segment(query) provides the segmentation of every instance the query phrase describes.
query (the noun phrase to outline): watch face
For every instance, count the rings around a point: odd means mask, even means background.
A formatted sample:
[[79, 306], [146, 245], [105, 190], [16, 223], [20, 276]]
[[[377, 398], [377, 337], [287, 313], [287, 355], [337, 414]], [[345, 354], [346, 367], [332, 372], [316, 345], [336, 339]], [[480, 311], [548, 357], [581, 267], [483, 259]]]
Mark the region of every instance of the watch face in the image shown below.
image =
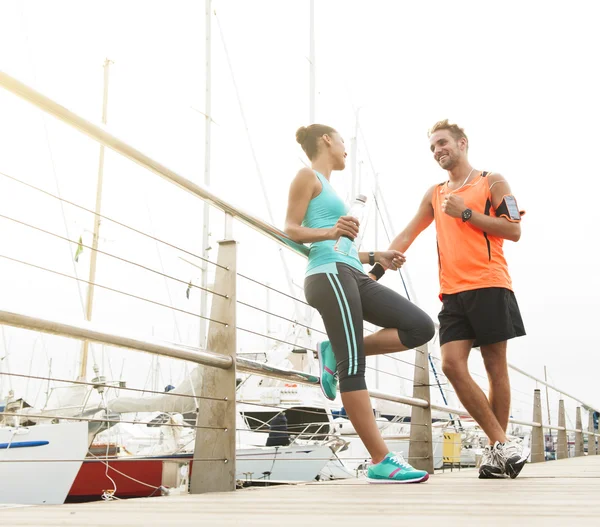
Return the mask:
[[466, 209], [466, 210], [462, 212], [462, 217], [463, 221], [466, 221], [470, 219], [472, 215], [472, 211], [470, 209]]

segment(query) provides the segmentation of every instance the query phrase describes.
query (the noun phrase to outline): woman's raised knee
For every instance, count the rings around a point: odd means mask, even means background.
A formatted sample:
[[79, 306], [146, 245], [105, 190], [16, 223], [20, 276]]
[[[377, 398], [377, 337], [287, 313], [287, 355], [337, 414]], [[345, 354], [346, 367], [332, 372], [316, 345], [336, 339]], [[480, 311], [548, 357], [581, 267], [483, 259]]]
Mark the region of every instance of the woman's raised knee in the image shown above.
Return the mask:
[[422, 346], [432, 340], [435, 334], [435, 327], [433, 321], [426, 314], [421, 322], [409, 331], [398, 330], [400, 339], [406, 348], [413, 349]]

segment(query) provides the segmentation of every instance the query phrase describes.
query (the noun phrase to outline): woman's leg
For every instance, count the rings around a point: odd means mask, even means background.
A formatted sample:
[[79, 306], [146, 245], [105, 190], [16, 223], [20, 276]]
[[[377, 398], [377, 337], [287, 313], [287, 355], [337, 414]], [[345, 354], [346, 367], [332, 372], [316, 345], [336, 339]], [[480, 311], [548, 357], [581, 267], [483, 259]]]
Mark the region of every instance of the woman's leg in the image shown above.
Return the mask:
[[359, 289], [363, 307], [364, 319], [384, 329], [364, 338], [365, 356], [397, 352], [416, 348], [430, 341], [435, 333], [434, 323], [428, 315], [414, 304], [389, 288], [367, 277], [360, 280]]
[[371, 456], [374, 463], [380, 463], [389, 451], [378, 429], [365, 381], [365, 359], [363, 343], [363, 315], [356, 275], [359, 273], [345, 265], [337, 265], [338, 273], [321, 273], [306, 277], [305, 283], [305, 293], [308, 303], [320, 312], [336, 358], [340, 390], [344, 407], [350, 420]]

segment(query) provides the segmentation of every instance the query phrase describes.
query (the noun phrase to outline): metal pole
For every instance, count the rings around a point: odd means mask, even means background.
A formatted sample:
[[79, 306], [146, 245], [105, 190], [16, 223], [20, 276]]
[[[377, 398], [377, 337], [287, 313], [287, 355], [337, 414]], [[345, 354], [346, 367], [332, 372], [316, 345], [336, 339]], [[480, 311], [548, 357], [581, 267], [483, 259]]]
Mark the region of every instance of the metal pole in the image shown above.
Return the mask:
[[350, 158], [351, 180], [351, 201], [355, 198], [357, 194], [357, 170], [358, 148], [359, 119], [359, 114], [360, 108], [358, 108], [355, 113], [355, 130], [354, 135], [351, 139], [350, 150]]
[[32, 330], [62, 336], [95, 342], [179, 359], [188, 360], [200, 364], [225, 369], [233, 367], [234, 361], [229, 357], [196, 348], [130, 335], [108, 330], [105, 326], [86, 322], [76, 323], [45, 319], [20, 313], [0, 309], [0, 324]]
[[314, 17], [314, 0], [310, 0], [310, 54], [309, 58], [310, 70], [309, 103], [309, 124], [313, 124], [315, 122], [316, 106], [316, 92], [315, 69], [315, 40]]
[[[101, 211], [105, 147], [102, 143], [100, 146], [98, 176], [97, 184], [95, 210], [93, 238], [92, 243], [92, 249], [90, 257], [90, 264], [86, 304], [86, 320], [91, 322], [93, 310], [94, 287], [96, 275], [97, 255], [97, 250], [99, 242], [99, 233], [101, 221], [100, 215]], [[109, 80], [109, 68], [112, 61], [107, 58], [104, 63], [104, 84], [103, 97], [102, 124], [106, 126], [107, 120], [108, 88]], [[79, 377], [81, 379], [85, 379], [87, 372], [87, 366], [90, 342], [87, 339], [83, 344]]]
[[[211, 102], [211, 34], [212, 12], [212, 0], [205, 0], [205, 108], [204, 112], [205, 118], [205, 137], [204, 160], [204, 185], [210, 187], [211, 149], [211, 123], [212, 119]], [[202, 254], [204, 258], [208, 258], [209, 236], [209, 204], [204, 201], [203, 208]], [[208, 282], [208, 264], [204, 260], [202, 263], [201, 284], [202, 288], [201, 293], [201, 302], [200, 313], [205, 317], [207, 312], [207, 294], [206, 290]], [[200, 347], [206, 346], [206, 320], [200, 319]]]
[[[551, 417], [549, 401], [549, 394], [548, 385], [546, 384], [545, 389], [546, 387], [546, 396], [547, 406], [548, 420], [548, 424], [551, 425]], [[547, 384], [547, 369], [545, 364], [544, 367], [544, 374], [545, 380]]]

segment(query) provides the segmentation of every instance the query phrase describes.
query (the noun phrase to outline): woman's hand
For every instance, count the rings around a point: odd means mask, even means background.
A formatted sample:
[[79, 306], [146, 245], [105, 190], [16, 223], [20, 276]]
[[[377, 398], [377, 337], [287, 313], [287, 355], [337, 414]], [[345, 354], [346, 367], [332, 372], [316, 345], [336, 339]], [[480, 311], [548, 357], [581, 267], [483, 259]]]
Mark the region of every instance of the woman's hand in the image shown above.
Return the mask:
[[358, 219], [350, 216], [341, 216], [338, 220], [335, 226], [331, 229], [329, 239], [333, 240], [337, 240], [340, 236], [345, 236], [353, 240], [357, 237], [359, 230], [359, 223]]

